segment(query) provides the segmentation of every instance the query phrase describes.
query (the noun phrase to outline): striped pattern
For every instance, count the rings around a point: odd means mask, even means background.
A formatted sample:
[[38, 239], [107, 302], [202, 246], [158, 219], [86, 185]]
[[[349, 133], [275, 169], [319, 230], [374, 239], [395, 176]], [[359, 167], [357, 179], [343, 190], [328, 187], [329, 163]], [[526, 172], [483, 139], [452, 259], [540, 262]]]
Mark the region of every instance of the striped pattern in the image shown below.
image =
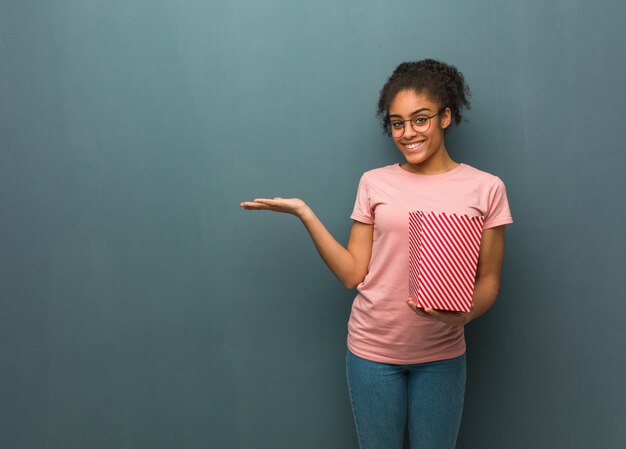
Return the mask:
[[471, 310], [473, 293], [479, 254], [484, 216], [471, 217], [464, 215], [417, 211], [409, 213], [409, 295], [415, 300], [418, 307], [452, 311], [467, 312]]

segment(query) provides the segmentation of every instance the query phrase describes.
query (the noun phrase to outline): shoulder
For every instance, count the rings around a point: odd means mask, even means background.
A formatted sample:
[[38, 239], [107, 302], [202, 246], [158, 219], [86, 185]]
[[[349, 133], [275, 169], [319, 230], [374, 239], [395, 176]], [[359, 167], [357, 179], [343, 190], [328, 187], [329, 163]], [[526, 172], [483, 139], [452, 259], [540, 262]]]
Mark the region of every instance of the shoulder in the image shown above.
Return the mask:
[[464, 175], [469, 176], [479, 179], [487, 181], [495, 182], [495, 181], [500, 179], [499, 177], [493, 174], [483, 170], [477, 168], [471, 165], [463, 163], [465, 164]]
[[366, 171], [362, 174], [361, 179], [363, 181], [375, 181], [381, 179], [387, 178], [391, 176], [395, 176], [397, 173], [396, 163], [372, 169]]
[[488, 172], [467, 164], [464, 164], [465, 166], [462, 172], [463, 177], [467, 179], [477, 183], [485, 187], [492, 188], [504, 188], [504, 184], [500, 177]]
[[496, 226], [513, 223], [511, 213], [508, 202], [506, 188], [502, 180], [497, 176], [482, 170], [471, 167], [467, 172], [476, 179], [471, 184], [473, 190], [478, 194], [477, 199], [486, 218], [483, 224], [483, 229], [489, 229]]
[[363, 173], [363, 176], [375, 176], [386, 175], [392, 173], [396, 171], [395, 167], [399, 164], [390, 164], [388, 165], [368, 170]]

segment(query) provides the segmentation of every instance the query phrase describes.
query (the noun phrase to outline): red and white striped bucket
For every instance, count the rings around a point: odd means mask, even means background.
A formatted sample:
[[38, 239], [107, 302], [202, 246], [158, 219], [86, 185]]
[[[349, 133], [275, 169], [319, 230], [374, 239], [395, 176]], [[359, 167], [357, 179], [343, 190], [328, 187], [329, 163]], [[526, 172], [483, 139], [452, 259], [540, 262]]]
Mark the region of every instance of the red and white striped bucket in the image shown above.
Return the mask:
[[469, 312], [471, 308], [479, 254], [484, 216], [474, 216], [416, 211], [409, 213], [409, 294], [419, 307], [450, 311]]

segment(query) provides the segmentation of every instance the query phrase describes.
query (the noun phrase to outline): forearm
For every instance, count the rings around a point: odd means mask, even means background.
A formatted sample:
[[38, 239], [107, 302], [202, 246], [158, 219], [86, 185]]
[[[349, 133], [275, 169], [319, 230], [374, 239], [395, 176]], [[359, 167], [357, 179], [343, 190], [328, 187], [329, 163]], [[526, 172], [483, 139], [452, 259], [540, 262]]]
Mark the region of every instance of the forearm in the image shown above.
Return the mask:
[[472, 310], [469, 314], [470, 321], [475, 319], [483, 314], [492, 307], [496, 300], [499, 290], [499, 280], [492, 277], [485, 277], [481, 278], [479, 277], [475, 283], [474, 292], [472, 300], [474, 306]]
[[352, 254], [335, 239], [321, 222], [311, 209], [307, 207], [305, 211], [298, 215], [308, 232], [318, 252], [325, 263], [343, 285], [349, 288], [353, 288], [360, 283], [364, 274], [357, 273], [355, 260]]

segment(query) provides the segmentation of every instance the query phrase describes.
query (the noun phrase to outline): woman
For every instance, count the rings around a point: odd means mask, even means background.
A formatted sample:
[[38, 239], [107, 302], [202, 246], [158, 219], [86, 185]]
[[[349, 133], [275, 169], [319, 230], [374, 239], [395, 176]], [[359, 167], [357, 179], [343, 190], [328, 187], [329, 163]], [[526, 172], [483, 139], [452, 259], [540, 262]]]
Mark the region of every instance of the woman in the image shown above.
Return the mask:
[[[303, 222], [325, 263], [346, 287], [359, 289], [349, 318], [346, 360], [347, 380], [360, 449], [401, 448], [407, 422], [411, 449], [451, 449], [455, 446], [461, 419], [465, 387], [466, 360], [463, 326], [484, 313], [492, 306], [498, 293], [504, 246], [504, 226], [512, 222], [504, 185], [499, 178], [469, 165], [453, 161], [445, 146], [445, 134], [448, 128], [461, 122], [463, 110], [469, 108], [469, 90], [462, 75], [455, 67], [438, 61], [428, 59], [400, 64], [380, 91], [378, 114], [385, 130], [407, 161], [367, 171], [361, 178], [352, 215], [353, 222], [347, 248], [339, 244], [302, 200], [294, 198], [257, 199], [240, 205], [248, 210], [268, 210], [293, 214]], [[477, 267], [469, 312], [438, 310], [409, 298], [409, 213], [416, 211], [474, 217], [483, 220]]]

